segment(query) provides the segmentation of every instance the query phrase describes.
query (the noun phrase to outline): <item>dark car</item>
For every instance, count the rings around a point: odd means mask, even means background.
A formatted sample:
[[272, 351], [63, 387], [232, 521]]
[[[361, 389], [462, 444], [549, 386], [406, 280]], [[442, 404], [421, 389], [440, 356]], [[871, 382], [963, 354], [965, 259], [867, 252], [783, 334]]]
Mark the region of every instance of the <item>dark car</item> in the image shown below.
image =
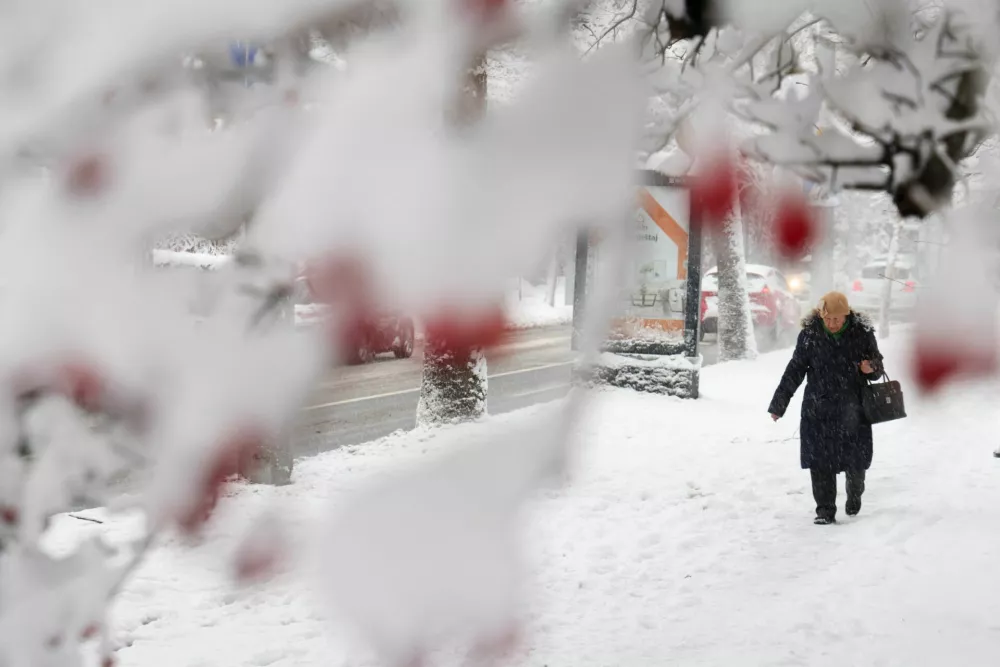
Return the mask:
[[354, 331], [344, 336], [343, 344], [343, 357], [353, 364], [365, 364], [379, 354], [391, 352], [398, 358], [408, 358], [413, 355], [415, 344], [415, 329], [412, 319], [401, 314], [388, 312], [377, 314], [360, 322]]
[[[384, 311], [376, 313], [355, 323], [342, 332], [338, 344], [340, 348], [340, 357], [352, 364], [365, 364], [379, 354], [391, 352], [399, 359], [412, 357], [415, 347], [415, 327], [412, 318], [397, 312]], [[322, 325], [328, 317], [329, 308], [321, 304], [314, 303], [305, 280], [300, 280], [300, 288], [296, 293], [295, 322], [296, 326], [309, 326]]]

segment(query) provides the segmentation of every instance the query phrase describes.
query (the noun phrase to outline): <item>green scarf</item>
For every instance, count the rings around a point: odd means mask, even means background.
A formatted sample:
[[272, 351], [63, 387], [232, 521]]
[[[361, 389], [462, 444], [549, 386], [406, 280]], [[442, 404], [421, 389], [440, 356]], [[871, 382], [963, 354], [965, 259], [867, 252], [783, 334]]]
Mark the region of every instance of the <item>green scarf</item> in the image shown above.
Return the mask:
[[824, 330], [837, 341], [844, 333], [848, 327], [848, 321], [846, 320], [841, 328], [837, 331], [831, 331], [822, 320]]

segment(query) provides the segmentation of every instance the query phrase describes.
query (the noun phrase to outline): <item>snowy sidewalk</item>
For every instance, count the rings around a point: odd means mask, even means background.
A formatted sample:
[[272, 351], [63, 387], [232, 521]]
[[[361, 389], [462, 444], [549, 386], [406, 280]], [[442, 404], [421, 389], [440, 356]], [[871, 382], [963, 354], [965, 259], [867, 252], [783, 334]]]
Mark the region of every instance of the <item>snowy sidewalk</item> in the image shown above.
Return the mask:
[[[584, 440], [571, 485], [536, 502], [529, 530], [535, 587], [525, 648], [510, 664], [537, 667], [660, 667], [668, 665], [996, 665], [1000, 651], [1000, 464], [992, 455], [1000, 424], [996, 384], [954, 389], [944, 401], [921, 403], [904, 373], [905, 340], [897, 337], [886, 348], [888, 369], [907, 389], [909, 420], [875, 427], [875, 457], [861, 516], [845, 518], [841, 478], [839, 526], [815, 527], [807, 473], [798, 469], [797, 399], [783, 421], [772, 424], [765, 409], [790, 352], [784, 350], [754, 362], [707, 367], [702, 377], [703, 400], [686, 401], [619, 390], [603, 391], [583, 428]], [[233, 591], [226, 568], [234, 537], [263, 501], [286, 500], [289, 521], [300, 522], [370, 475], [446, 447], [461, 446], [486, 431], [526, 417], [518, 413], [432, 435], [413, 433], [311, 459], [297, 467], [295, 485], [283, 489], [243, 488], [224, 503], [207, 546], [192, 548], [171, 542], [157, 551], [123, 594], [113, 616], [121, 666], [172, 667], [360, 665], [301, 583], [282, 581], [257, 590]], [[101, 526], [63, 517], [57, 542], [94, 530], [126, 531], [124, 522]]]

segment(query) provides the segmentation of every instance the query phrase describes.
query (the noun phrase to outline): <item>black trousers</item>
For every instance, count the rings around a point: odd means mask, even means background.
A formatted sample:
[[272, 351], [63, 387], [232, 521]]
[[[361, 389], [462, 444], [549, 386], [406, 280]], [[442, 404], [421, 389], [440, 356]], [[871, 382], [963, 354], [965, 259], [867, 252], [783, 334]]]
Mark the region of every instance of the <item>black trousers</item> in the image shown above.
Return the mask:
[[[837, 494], [837, 473], [829, 470], [815, 469], [810, 469], [813, 493], [816, 504], [816, 512], [818, 517], [835, 518], [837, 510], [836, 502]], [[860, 509], [861, 497], [865, 489], [866, 470], [846, 471], [846, 483], [847, 505], [849, 509], [853, 506]]]

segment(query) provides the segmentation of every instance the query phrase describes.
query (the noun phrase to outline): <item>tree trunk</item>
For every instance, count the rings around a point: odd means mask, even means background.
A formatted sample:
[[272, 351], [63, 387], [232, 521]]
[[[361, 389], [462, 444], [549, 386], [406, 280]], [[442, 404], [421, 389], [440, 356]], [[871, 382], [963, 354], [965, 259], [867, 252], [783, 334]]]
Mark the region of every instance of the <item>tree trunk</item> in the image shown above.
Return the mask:
[[421, 394], [417, 410], [417, 423], [421, 426], [430, 426], [474, 420], [487, 414], [487, 367], [485, 355], [481, 349], [475, 349], [465, 353], [453, 351], [436, 341], [427, 340], [425, 347]]
[[737, 209], [721, 227], [711, 235], [718, 266], [719, 356], [720, 361], [751, 359], [758, 355], [747, 285], [743, 239], [742, 222]]
[[[486, 359], [482, 349], [460, 350], [449, 349], [442, 341], [428, 338], [425, 343], [421, 393], [417, 411], [417, 423], [421, 426], [430, 426], [478, 419], [487, 413], [487, 370]], [[485, 54], [478, 57], [473, 67], [468, 70], [466, 84], [454, 108], [446, 111], [455, 123], [465, 125], [476, 122], [484, 114], [486, 106], [487, 78]]]
[[546, 303], [550, 306], [555, 306], [558, 268], [559, 260], [559, 256], [558, 252], [554, 252], [549, 264], [546, 282]]
[[892, 290], [895, 279], [895, 265], [899, 249], [899, 237], [903, 223], [903, 219], [898, 219], [893, 225], [882, 288], [880, 312], [878, 331], [880, 338], [888, 338], [890, 334], [891, 304]]

